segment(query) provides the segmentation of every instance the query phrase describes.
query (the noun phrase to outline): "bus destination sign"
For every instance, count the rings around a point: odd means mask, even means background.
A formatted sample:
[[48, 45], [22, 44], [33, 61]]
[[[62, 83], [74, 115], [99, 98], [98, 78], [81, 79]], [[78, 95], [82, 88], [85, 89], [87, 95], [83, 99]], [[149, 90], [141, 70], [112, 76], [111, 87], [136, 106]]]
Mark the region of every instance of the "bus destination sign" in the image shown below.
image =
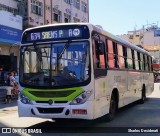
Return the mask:
[[22, 43], [26, 43], [39, 42], [54, 41], [61, 40], [66, 40], [71, 39], [69, 40], [80, 39], [85, 39], [89, 38], [89, 31], [88, 27], [84, 25], [80, 26], [74, 25], [76, 26], [59, 26], [49, 27], [37, 28], [30, 30], [24, 32], [22, 36]]
[[64, 38], [77, 37], [81, 37], [81, 30], [79, 29], [69, 29], [67, 30], [62, 30], [50, 31], [40, 32], [30, 33], [30, 35], [29, 40], [34, 41], [34, 40], [38, 40], [53, 39], [59, 39]]

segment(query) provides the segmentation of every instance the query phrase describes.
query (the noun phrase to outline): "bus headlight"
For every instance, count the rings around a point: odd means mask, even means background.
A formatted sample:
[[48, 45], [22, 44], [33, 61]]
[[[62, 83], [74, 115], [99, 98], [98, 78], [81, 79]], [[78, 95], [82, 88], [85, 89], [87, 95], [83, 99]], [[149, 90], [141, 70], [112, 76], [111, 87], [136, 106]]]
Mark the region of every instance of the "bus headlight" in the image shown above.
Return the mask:
[[91, 96], [92, 92], [93, 91], [87, 91], [82, 93], [74, 99], [70, 104], [71, 105], [76, 105], [85, 103], [90, 96]]
[[32, 104], [32, 103], [29, 99], [28, 97], [21, 93], [19, 94], [20, 100], [23, 104]]

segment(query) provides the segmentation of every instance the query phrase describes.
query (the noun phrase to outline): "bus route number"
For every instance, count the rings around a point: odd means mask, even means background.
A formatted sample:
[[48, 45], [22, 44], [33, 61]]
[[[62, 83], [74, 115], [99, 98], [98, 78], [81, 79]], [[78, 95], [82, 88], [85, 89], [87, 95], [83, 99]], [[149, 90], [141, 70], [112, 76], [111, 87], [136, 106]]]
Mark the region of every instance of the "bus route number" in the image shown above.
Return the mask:
[[31, 33], [31, 40], [40, 40], [41, 38], [41, 36], [39, 32], [35, 33]]

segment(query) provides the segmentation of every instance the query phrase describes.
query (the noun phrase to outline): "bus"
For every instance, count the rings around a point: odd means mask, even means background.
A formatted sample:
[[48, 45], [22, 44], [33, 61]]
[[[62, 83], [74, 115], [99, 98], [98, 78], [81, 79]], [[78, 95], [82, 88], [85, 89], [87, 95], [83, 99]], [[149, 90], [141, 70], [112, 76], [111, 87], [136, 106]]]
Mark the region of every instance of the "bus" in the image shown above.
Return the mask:
[[112, 34], [104, 30], [101, 27], [93, 25], [89, 23], [61, 23], [59, 24], [51, 24], [27, 29], [23, 32], [22, 36], [20, 52], [20, 68], [19, 72], [20, 76], [20, 85], [24, 88], [20, 92], [18, 102], [18, 111], [20, 117], [35, 117], [53, 119], [81, 119], [92, 120], [101, 117], [106, 121], [110, 121], [114, 119], [117, 111], [120, 108], [131, 103], [139, 100], [140, 104], [145, 102], [147, 96], [151, 94], [154, 88], [154, 80], [152, 64], [152, 58], [147, 51]]

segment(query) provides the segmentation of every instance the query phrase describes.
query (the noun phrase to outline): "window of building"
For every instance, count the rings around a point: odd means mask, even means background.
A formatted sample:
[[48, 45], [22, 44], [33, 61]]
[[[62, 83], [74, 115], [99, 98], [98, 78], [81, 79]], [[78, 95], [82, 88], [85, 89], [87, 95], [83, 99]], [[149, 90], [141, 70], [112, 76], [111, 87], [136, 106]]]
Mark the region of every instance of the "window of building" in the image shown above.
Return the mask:
[[87, 5], [83, 0], [82, 2], [82, 6], [81, 4], [82, 8], [82, 11], [86, 13], [87, 13]]
[[65, 13], [64, 14], [64, 22], [66, 23], [71, 22], [71, 16]]
[[129, 35], [129, 39], [133, 39], [133, 35]]
[[80, 9], [80, 0], [74, 0], [74, 4], [73, 2], [74, 7], [77, 7], [75, 8]]
[[35, 0], [31, 0], [31, 12], [38, 15], [42, 16], [43, 15], [43, 11], [42, 8], [43, 10], [43, 6], [42, 2], [37, 1]]
[[2, 10], [10, 12], [14, 14], [18, 14], [18, 9], [13, 8], [2, 4], [0, 4], [0, 10]]
[[58, 10], [53, 8], [53, 20], [57, 22], [61, 22], [61, 16], [62, 18], [61, 11]]
[[66, 1], [66, 3], [71, 5], [72, 1], [73, 0], [64, 0], [65, 3]]
[[75, 23], [78, 22], [80, 22], [80, 19], [74, 17], [73, 19]]

